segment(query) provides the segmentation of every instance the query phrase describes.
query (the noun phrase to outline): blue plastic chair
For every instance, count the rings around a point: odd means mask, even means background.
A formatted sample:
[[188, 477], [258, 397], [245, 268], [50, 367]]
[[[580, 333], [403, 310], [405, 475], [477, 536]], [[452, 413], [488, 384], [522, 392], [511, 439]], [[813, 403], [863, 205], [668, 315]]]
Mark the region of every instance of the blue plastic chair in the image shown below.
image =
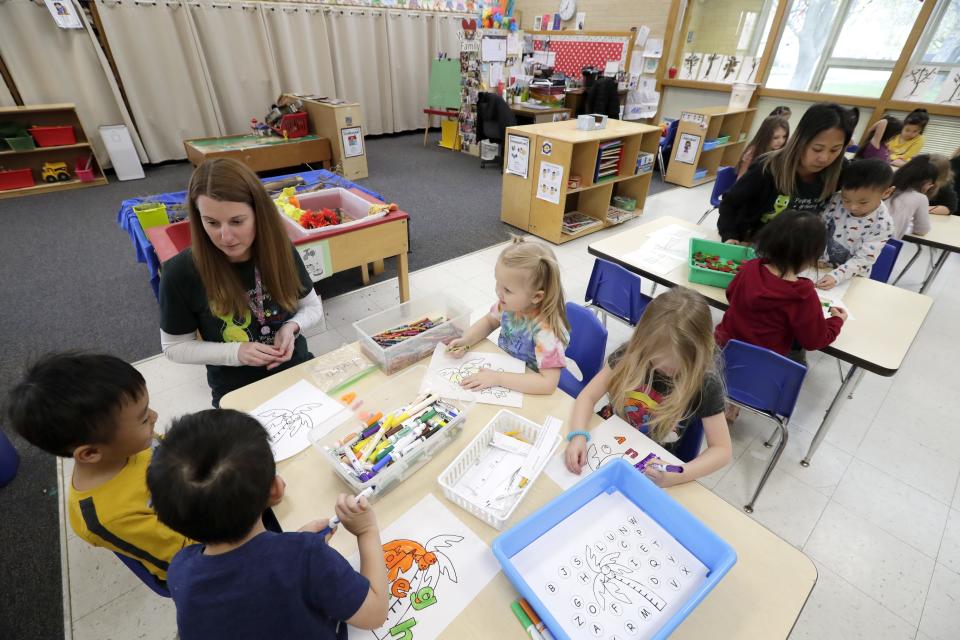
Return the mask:
[[117, 557], [149, 588], [155, 593], [163, 597], [170, 598], [171, 595], [167, 587], [166, 583], [160, 580], [146, 569], [146, 567], [138, 561], [128, 556], [114, 552]]
[[679, 120], [672, 120], [669, 124], [665, 135], [661, 137], [659, 143], [657, 151], [657, 161], [660, 167], [661, 179], [665, 181], [666, 163], [665, 158], [669, 157], [669, 153], [674, 143], [679, 123]]
[[873, 280], [885, 283], [888, 282], [898, 258], [903, 245], [902, 241], [892, 238], [885, 243], [872, 269], [869, 277]]
[[778, 428], [764, 444], [770, 448], [776, 435], [780, 434], [779, 443], [751, 499], [744, 509], [747, 513], [753, 513], [753, 507], [772, 471], [779, 460], [787, 443], [788, 436], [787, 427], [798, 398], [807, 367], [767, 349], [736, 340], [730, 340], [723, 349], [725, 364], [725, 378], [728, 400], [734, 404], [773, 421]]
[[600, 322], [594, 314], [587, 309], [573, 302], [566, 302], [567, 318], [571, 326], [570, 341], [565, 351], [566, 357], [576, 362], [583, 380], [578, 380], [569, 370], [562, 369], [559, 384], [560, 389], [575, 399], [582, 389], [602, 369], [608, 334], [607, 329]]
[[641, 288], [642, 281], [639, 276], [616, 264], [596, 258], [587, 288], [585, 298], [588, 306], [599, 310], [604, 328], [607, 314], [611, 314], [630, 325], [635, 326], [652, 298], [642, 293]]
[[720, 167], [717, 173], [710, 199], [711, 206], [701, 217], [697, 223], [699, 225], [719, 206], [723, 195], [737, 180], [737, 171], [736, 167]]
[[689, 462], [699, 455], [703, 438], [703, 425], [700, 418], [695, 418], [687, 427], [684, 431], [673, 452], [678, 458], [684, 462]]
[[7, 436], [0, 430], [0, 487], [6, 486], [13, 480], [17, 473], [19, 467], [20, 459], [17, 451]]

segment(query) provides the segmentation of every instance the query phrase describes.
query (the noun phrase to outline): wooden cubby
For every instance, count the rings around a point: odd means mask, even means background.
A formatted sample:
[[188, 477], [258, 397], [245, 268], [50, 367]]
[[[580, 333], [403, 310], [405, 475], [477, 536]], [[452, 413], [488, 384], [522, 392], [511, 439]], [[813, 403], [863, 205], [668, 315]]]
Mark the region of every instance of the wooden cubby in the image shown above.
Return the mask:
[[[731, 110], [727, 107], [710, 107], [701, 109], [682, 111], [666, 176], [666, 181], [686, 187], [693, 187], [714, 180], [719, 168], [723, 166], [736, 166], [747, 143], [747, 134], [751, 126], [756, 110], [751, 108]], [[699, 140], [696, 156], [693, 164], [677, 161], [677, 155], [682, 149], [680, 143], [684, 134], [696, 136]], [[705, 144], [726, 136], [730, 137], [727, 142], [715, 145], [710, 149], [704, 150]], [[706, 169], [706, 175], [700, 178], [695, 178], [695, 174], [702, 169]]]
[[[636, 174], [637, 159], [640, 152], [655, 154], [659, 141], [660, 129], [652, 126], [609, 119], [606, 128], [593, 131], [578, 131], [575, 120], [511, 127], [506, 130], [506, 136], [521, 136], [529, 140], [529, 154], [526, 178], [507, 172], [505, 163], [503, 182], [501, 220], [553, 243], [559, 244], [612, 225], [607, 220], [607, 211], [614, 195], [626, 195], [637, 199], [637, 209], [642, 209], [651, 181], [652, 171]], [[624, 141], [619, 173], [615, 176], [599, 182], [594, 181], [600, 144], [617, 139]], [[558, 202], [554, 203], [537, 197], [538, 179], [543, 161], [559, 165], [563, 171]], [[600, 225], [572, 234], [562, 233], [563, 214], [572, 211], [577, 211], [601, 221]], [[571, 175], [581, 177], [580, 187], [569, 189], [567, 183]]]
[[[77, 115], [73, 104], [50, 104], [44, 105], [0, 108], [0, 122], [15, 122], [27, 129], [33, 126], [73, 126], [77, 144], [49, 147], [38, 147], [27, 150], [11, 150], [5, 144], [0, 151], [0, 170], [30, 169], [35, 182], [34, 186], [15, 189], [0, 190], [1, 199], [54, 191], [102, 185], [107, 183], [84, 130]], [[47, 183], [41, 179], [42, 166], [47, 162], [65, 162], [72, 177], [70, 181]], [[84, 182], [75, 177], [75, 165], [78, 158], [92, 157], [91, 167], [94, 172], [94, 181]]]

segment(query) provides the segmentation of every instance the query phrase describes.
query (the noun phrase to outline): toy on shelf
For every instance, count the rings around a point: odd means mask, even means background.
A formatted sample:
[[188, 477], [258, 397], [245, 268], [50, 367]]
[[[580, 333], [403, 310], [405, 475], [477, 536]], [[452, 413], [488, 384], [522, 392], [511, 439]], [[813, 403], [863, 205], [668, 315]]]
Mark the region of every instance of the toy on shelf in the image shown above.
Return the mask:
[[41, 176], [42, 180], [48, 183], [63, 182], [69, 181], [71, 177], [65, 162], [45, 162], [42, 167]]

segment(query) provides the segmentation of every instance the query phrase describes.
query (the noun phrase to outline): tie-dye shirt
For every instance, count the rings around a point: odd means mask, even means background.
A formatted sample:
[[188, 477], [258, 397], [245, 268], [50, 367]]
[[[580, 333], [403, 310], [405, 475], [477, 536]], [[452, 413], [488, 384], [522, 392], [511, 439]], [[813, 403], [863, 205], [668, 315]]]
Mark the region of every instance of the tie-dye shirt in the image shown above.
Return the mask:
[[551, 368], [566, 368], [565, 352], [565, 346], [569, 336], [558, 337], [541, 317], [501, 310], [499, 303], [495, 303], [490, 312], [500, 323], [499, 347], [512, 356], [525, 362], [527, 366], [535, 372]]

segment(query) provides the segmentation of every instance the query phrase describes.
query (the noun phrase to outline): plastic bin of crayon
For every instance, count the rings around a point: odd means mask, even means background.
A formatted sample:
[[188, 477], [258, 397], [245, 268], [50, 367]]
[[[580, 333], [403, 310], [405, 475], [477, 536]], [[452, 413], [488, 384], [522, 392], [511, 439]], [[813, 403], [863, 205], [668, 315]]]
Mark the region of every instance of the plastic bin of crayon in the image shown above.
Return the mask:
[[[438, 296], [433, 298], [412, 300], [354, 323], [360, 350], [385, 373], [391, 375], [431, 355], [437, 343], [442, 342], [446, 343], [461, 336], [469, 326], [470, 308], [459, 300], [446, 296], [442, 299]], [[435, 322], [443, 318], [439, 323], [426, 330], [403, 330], [427, 319]], [[394, 338], [387, 340], [382, 338], [387, 332]]]
[[444, 394], [456, 396], [456, 391], [449, 382], [429, 373], [426, 366], [419, 365], [387, 379], [384, 383], [369, 391], [358, 392], [357, 400], [363, 401], [358, 411], [373, 414], [380, 413], [385, 416], [408, 405], [419, 396], [422, 380], [427, 379], [426, 388], [441, 397], [443, 402], [453, 408], [457, 413], [456, 417], [440, 429], [409, 454], [391, 461], [368, 480], [362, 480], [344, 463], [336, 452], [336, 443], [350, 434], [360, 433], [369, 426], [354, 415], [331, 432], [323, 423], [311, 430], [309, 437], [312, 443], [320, 450], [321, 456], [331, 467], [336, 475], [356, 494], [372, 485], [376, 487], [374, 495], [381, 495], [412, 475], [460, 435], [467, 417], [475, 403], [471, 401], [443, 398]]

